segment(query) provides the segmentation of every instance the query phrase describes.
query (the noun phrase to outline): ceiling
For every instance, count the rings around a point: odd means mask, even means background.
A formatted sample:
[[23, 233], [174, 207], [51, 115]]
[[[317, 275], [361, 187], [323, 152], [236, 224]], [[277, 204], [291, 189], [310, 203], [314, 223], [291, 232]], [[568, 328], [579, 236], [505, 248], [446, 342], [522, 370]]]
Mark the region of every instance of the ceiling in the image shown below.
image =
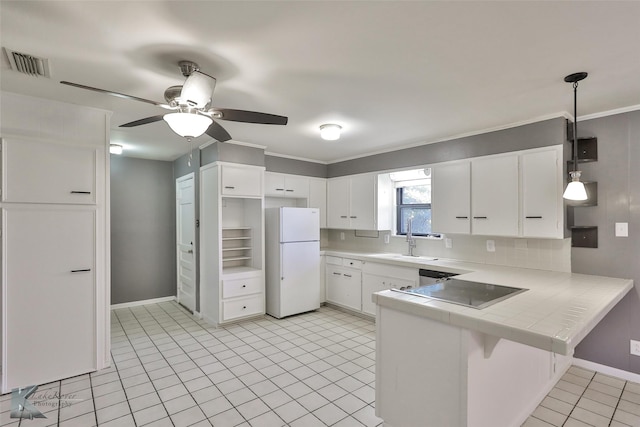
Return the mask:
[[[112, 110], [111, 141], [125, 145], [125, 155], [170, 161], [189, 151], [189, 146], [162, 121], [134, 128], [119, 128], [119, 124], [163, 113], [159, 107], [58, 84], [61, 79], [162, 102], [165, 88], [185, 81], [176, 63], [185, 59], [197, 62], [202, 70], [218, 79], [212, 105], [289, 116], [288, 126], [278, 126], [219, 121], [237, 142], [266, 146], [266, 152], [327, 163], [548, 117], [573, 110], [572, 85], [562, 82], [565, 75], [584, 70], [590, 74], [578, 90], [578, 116], [640, 105], [640, 2], [580, 2], [336, 1], [101, 1], [0, 1], [0, 44], [13, 50], [50, 59], [51, 79], [31, 77], [11, 70], [3, 53], [0, 84], [3, 90]], [[318, 128], [323, 123], [338, 123], [344, 128], [341, 140], [330, 142], [320, 140]], [[205, 135], [194, 140], [199, 146], [213, 140]]]

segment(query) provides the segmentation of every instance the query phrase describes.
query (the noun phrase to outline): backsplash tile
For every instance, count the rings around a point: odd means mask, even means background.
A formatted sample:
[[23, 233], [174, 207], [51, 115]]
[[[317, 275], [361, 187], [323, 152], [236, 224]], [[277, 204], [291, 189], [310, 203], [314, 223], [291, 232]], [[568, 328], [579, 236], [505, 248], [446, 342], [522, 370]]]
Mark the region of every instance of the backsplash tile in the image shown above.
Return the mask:
[[[479, 236], [451, 235], [447, 237], [452, 239], [452, 248], [446, 248], [444, 240], [416, 238], [417, 246], [414, 250], [414, 254], [426, 256], [454, 259], [464, 261], [498, 265], [566, 272], [571, 272], [571, 238], [561, 239], [526, 239]], [[390, 233], [382, 231], [378, 233], [378, 237], [358, 237], [353, 230], [322, 230], [321, 237], [321, 245], [337, 250], [371, 252], [407, 253], [407, 244], [404, 237], [391, 236], [388, 244], [384, 244], [384, 236]], [[495, 252], [487, 252], [486, 247], [486, 240], [495, 240]], [[345, 240], [341, 240], [341, 233], [344, 233]]]

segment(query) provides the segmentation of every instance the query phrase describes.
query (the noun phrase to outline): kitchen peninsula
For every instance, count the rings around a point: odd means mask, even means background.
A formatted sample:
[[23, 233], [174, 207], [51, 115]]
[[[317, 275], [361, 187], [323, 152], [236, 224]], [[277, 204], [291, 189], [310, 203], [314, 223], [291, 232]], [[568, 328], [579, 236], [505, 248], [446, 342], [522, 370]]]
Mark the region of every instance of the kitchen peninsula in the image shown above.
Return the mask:
[[377, 291], [372, 297], [376, 305], [376, 414], [390, 427], [436, 426], [459, 427], [519, 427], [571, 364], [574, 348], [634, 286], [632, 280], [541, 270], [508, 267], [423, 257], [408, 257], [395, 254], [374, 254], [326, 251], [325, 255], [346, 257], [384, 268], [415, 268], [416, 283], [419, 268], [458, 273], [456, 278], [468, 281], [523, 288], [528, 290], [483, 309], [478, 309], [389, 290]]

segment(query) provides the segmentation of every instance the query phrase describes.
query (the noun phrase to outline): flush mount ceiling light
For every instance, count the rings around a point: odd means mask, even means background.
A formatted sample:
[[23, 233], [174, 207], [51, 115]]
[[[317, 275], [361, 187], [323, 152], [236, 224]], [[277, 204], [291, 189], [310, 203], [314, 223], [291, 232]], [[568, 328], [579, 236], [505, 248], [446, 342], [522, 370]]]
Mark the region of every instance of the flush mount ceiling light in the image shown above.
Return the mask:
[[324, 124], [320, 126], [320, 134], [322, 139], [331, 141], [339, 139], [340, 137], [342, 126], [335, 124]]
[[110, 144], [110, 153], [112, 154], [121, 155], [123, 151], [123, 146], [118, 144]]
[[195, 138], [203, 135], [213, 121], [210, 117], [196, 113], [180, 112], [175, 113], [169, 113], [164, 115], [163, 118], [174, 132], [183, 137], [190, 138]]
[[573, 171], [570, 172], [571, 180], [568, 184], [563, 195], [563, 199], [579, 201], [587, 200], [587, 195], [584, 183], [580, 182], [581, 171], [578, 171], [577, 165], [578, 161], [577, 123], [577, 92], [578, 82], [586, 78], [589, 73], [583, 72], [579, 72], [568, 75], [564, 79], [564, 81], [573, 84], [574, 94], [574, 110], [573, 133]]

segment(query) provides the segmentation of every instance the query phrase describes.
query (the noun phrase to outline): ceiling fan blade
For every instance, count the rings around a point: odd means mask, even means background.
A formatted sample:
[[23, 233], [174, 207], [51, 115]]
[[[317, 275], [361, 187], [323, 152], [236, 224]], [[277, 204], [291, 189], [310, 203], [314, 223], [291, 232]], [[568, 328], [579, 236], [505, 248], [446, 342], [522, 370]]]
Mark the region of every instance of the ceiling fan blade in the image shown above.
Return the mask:
[[180, 95], [180, 102], [202, 109], [207, 107], [211, 102], [211, 101], [216, 83], [216, 79], [208, 75], [198, 71], [193, 71], [187, 78], [182, 87]]
[[220, 108], [217, 108], [210, 110], [216, 118], [224, 120], [252, 123], [263, 124], [286, 125], [288, 121], [288, 117], [264, 113], [258, 112]]
[[219, 124], [214, 121], [208, 128], [205, 133], [215, 139], [219, 142], [224, 142], [232, 139], [228, 132]]
[[129, 99], [146, 103], [164, 108], [171, 109], [171, 107], [165, 104], [160, 103], [150, 100], [134, 96], [116, 92], [93, 87], [71, 82], [66, 81], [62, 81], [59, 83], [66, 85], [74, 87], [106, 94], [117, 97], [125, 99]]
[[163, 120], [164, 115], [156, 115], [158, 116], [153, 116], [127, 123], [123, 124], [118, 127], [133, 127], [151, 123]]

